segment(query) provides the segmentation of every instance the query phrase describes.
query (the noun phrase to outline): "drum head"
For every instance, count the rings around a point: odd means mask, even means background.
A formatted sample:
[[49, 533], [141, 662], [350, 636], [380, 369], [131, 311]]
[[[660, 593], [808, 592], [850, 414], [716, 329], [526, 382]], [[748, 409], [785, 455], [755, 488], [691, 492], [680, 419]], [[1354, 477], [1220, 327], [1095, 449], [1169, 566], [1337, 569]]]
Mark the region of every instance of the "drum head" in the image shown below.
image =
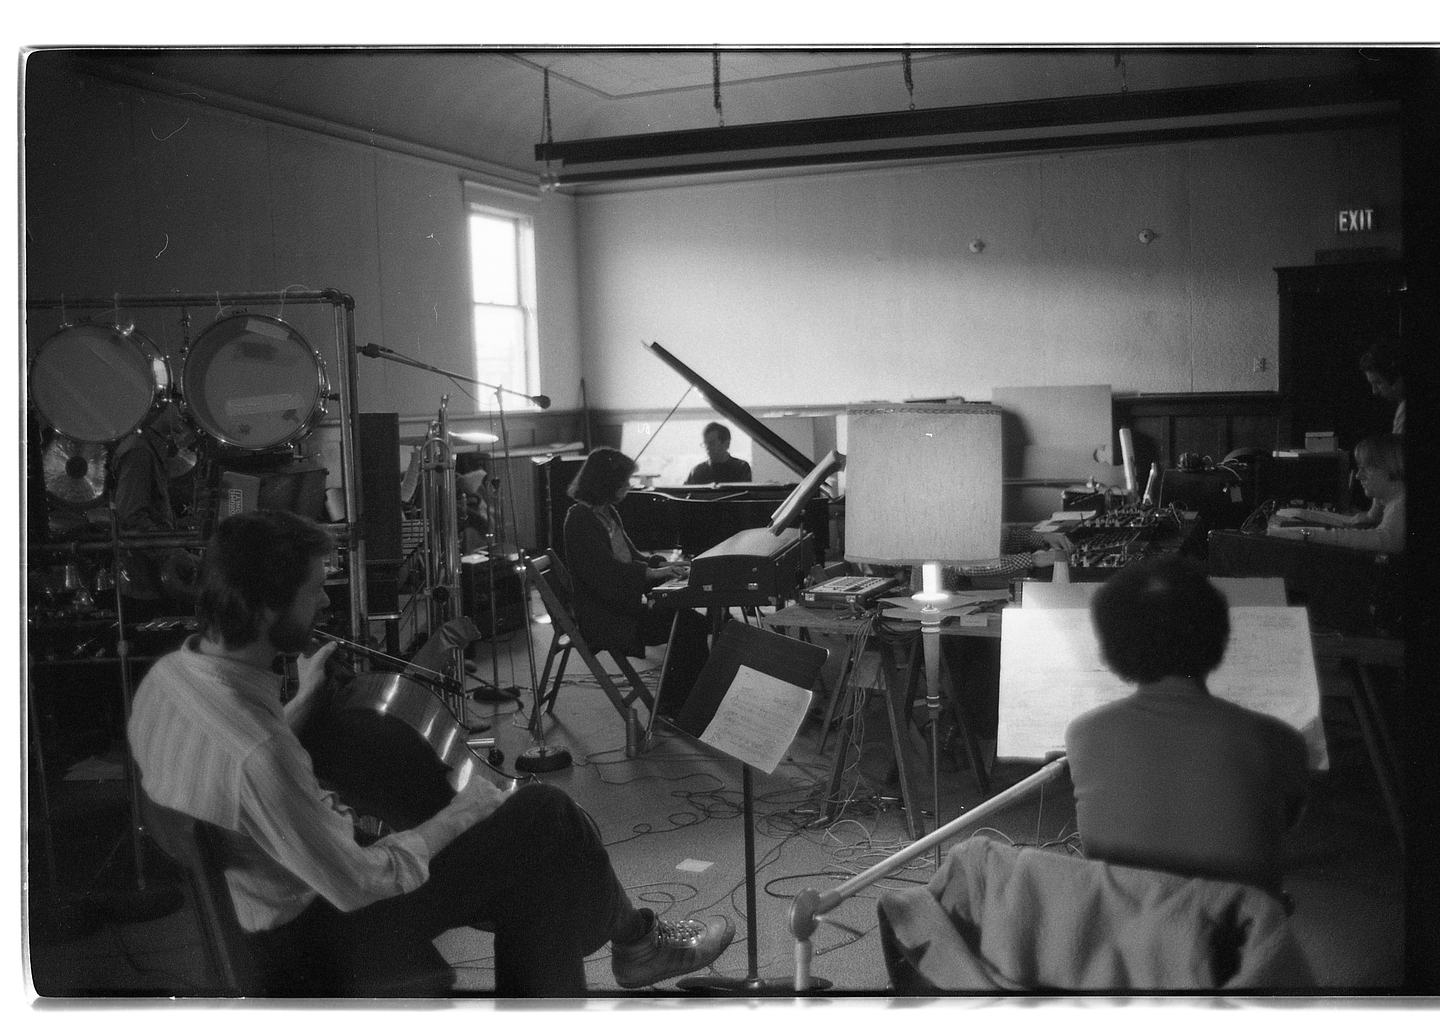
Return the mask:
[[64, 328], [47, 339], [37, 351], [30, 367], [30, 395], [43, 420], [58, 431], [76, 442], [111, 443], [142, 426], [156, 408], [170, 382], [169, 365], [154, 344], [136, 329], [124, 331], [109, 325], [85, 324]]
[[284, 447], [307, 435], [323, 414], [328, 390], [321, 358], [292, 327], [276, 319], [259, 315], [239, 315], [220, 320], [200, 334], [186, 353], [181, 382], [182, 403], [198, 429], [222, 443], [245, 451], [265, 451]]

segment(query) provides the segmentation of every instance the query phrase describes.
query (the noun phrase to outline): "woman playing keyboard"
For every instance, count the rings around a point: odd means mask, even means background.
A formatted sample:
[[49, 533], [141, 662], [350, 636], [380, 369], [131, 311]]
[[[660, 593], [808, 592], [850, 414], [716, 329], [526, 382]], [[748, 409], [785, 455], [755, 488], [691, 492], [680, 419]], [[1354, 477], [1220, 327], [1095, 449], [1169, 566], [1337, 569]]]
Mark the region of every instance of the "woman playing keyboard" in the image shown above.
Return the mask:
[[1283, 508], [1275, 512], [1268, 532], [1271, 536], [1399, 554], [1405, 550], [1405, 493], [1402, 437], [1392, 433], [1368, 437], [1356, 445], [1357, 476], [1367, 496], [1375, 502], [1370, 509], [1356, 514], [1344, 515], [1303, 508]]
[[674, 634], [658, 699], [658, 714], [671, 717], [679, 710], [708, 658], [708, 635], [705, 617], [695, 610], [662, 611], [646, 606], [645, 595], [653, 586], [686, 576], [686, 566], [658, 556], [647, 558], [638, 551], [626, 533], [616, 506], [627, 494], [637, 463], [616, 449], [600, 447], [591, 452], [568, 490], [577, 502], [567, 514], [563, 530], [566, 560], [573, 579], [577, 619], [582, 634], [593, 649], [612, 651], [634, 657], [645, 657], [645, 647], [664, 644], [670, 639], [673, 620]]

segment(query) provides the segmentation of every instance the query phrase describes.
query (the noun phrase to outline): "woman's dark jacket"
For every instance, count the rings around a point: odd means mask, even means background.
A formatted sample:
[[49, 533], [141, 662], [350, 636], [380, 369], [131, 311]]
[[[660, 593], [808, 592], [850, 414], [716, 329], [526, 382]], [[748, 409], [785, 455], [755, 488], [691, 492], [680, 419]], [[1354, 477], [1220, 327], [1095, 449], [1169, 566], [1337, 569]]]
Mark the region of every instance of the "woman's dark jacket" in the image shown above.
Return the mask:
[[[594, 651], [609, 650], [630, 656], [643, 657], [645, 653], [640, 624], [645, 609], [644, 597], [649, 585], [645, 569], [664, 563], [659, 555], [648, 559], [637, 550], [627, 535], [626, 542], [632, 558], [622, 562], [614, 556], [606, 527], [590, 507], [577, 502], [567, 513], [563, 531], [566, 563], [572, 576], [577, 621], [585, 640]], [[611, 506], [610, 513], [622, 528], [618, 514]]]

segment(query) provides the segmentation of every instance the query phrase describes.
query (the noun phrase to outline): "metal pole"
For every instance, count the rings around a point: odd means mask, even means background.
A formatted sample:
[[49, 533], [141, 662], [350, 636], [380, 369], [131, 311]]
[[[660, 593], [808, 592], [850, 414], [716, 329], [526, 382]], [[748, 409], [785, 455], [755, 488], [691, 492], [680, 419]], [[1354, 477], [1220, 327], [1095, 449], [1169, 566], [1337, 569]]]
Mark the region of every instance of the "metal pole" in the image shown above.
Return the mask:
[[1065, 772], [1069, 760], [1061, 755], [1031, 775], [887, 858], [836, 887], [823, 893], [809, 888], [802, 890], [792, 901], [790, 912], [790, 928], [797, 941], [795, 983], [797, 992], [808, 989], [810, 982], [809, 959], [812, 949], [799, 944], [809, 941], [822, 915], [831, 911], [866, 887], [894, 873], [932, 847], [938, 848], [940, 844], [979, 821], [1042, 788]]
[[339, 390], [342, 406], [340, 421], [341, 431], [341, 460], [346, 502], [349, 592], [349, 609], [352, 637], [369, 638], [366, 552], [366, 544], [362, 518], [362, 473], [356, 452], [359, 418], [357, 364], [353, 343], [354, 335], [353, 305], [345, 305], [343, 317], [336, 311], [337, 365], [340, 377]]

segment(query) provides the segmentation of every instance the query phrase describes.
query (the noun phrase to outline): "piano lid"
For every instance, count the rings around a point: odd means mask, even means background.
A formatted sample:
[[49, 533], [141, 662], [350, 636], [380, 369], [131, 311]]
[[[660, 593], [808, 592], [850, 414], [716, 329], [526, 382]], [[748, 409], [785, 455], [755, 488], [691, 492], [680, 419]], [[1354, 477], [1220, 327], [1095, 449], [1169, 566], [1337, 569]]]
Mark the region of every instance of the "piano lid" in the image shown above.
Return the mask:
[[657, 343], [651, 342], [642, 344], [699, 390], [713, 408], [736, 423], [752, 439], [803, 479], [816, 467], [815, 463], [714, 386]]

